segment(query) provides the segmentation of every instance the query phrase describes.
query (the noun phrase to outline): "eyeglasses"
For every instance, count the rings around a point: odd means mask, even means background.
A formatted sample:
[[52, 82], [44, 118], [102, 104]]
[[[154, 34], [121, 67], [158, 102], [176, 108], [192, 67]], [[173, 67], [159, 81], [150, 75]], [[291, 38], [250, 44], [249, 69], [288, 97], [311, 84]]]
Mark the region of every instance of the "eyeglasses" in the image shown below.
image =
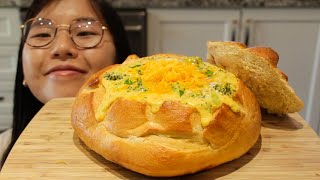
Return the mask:
[[90, 18], [83, 18], [75, 20], [69, 25], [65, 24], [56, 25], [55, 22], [49, 19], [41, 18], [32, 18], [25, 22], [21, 27], [23, 40], [29, 45], [33, 47], [43, 47], [49, 44], [53, 41], [56, 36], [58, 27], [68, 28], [70, 36], [75, 45], [80, 48], [92, 48], [97, 46], [101, 42], [104, 32], [108, 27], [103, 26], [100, 22]]

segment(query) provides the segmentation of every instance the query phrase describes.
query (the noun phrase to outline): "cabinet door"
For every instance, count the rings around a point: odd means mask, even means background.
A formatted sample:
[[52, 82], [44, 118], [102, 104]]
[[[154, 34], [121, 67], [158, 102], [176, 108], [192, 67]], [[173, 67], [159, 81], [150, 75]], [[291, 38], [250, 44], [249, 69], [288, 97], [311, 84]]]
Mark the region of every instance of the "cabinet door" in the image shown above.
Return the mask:
[[289, 78], [289, 83], [303, 100], [305, 105], [304, 109], [299, 113], [306, 119], [313, 128], [317, 131], [320, 119], [320, 83], [319, 85], [320, 71], [320, 10], [318, 9], [245, 9], [243, 12], [242, 26], [243, 24], [242, 41], [248, 43], [248, 46], [270, 46], [278, 52], [280, 57], [278, 66]]
[[12, 125], [13, 120], [13, 116], [12, 111], [13, 111], [12, 106], [12, 104], [1, 104], [0, 102], [0, 131], [2, 131], [6, 129], [11, 127]]
[[15, 76], [17, 65], [18, 47], [16, 46], [0, 46], [0, 82], [7, 81], [13, 81], [15, 80]]
[[240, 15], [240, 11], [236, 10], [225, 10], [207, 9], [203, 10], [189, 9], [190, 10], [172, 9], [167, 10], [161, 9], [148, 9], [148, 53], [149, 55], [157, 53], [174, 53], [201, 57], [205, 60], [207, 50], [206, 43], [208, 40], [219, 41], [235, 40], [237, 35], [236, 32]]
[[0, 104], [13, 104], [14, 87], [14, 83], [16, 82], [12, 81], [6, 81], [2, 82], [1, 80], [0, 85], [1, 89], [0, 90]]
[[0, 15], [0, 45], [15, 45], [19, 43], [20, 39], [20, 29], [19, 27], [20, 23], [19, 12], [18, 8], [1, 8]]
[[0, 131], [2, 131], [6, 129], [11, 127], [13, 120], [13, 99], [14, 85], [14, 81], [12, 81], [4, 82], [0, 81], [0, 123]]

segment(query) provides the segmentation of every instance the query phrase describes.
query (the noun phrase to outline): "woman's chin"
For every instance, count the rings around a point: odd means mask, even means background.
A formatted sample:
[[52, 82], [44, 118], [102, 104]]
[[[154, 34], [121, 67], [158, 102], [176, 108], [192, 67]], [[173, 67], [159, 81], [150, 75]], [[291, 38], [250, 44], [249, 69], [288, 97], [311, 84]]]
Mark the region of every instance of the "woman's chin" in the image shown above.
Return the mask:
[[38, 80], [31, 81], [27, 81], [30, 82], [28, 86], [34, 96], [42, 102], [45, 103], [55, 98], [71, 97], [75, 97], [81, 87], [86, 80], [86, 78], [87, 78], [85, 74], [80, 74], [65, 72], [63, 73], [59, 72], [62, 74], [57, 73], [55, 74], [51, 74], [48, 76], [43, 76], [45, 77]]
[[54, 86], [50, 88], [46, 88], [46, 92], [43, 92], [43, 97], [37, 97], [41, 102], [45, 103], [53, 99], [57, 98], [74, 97], [75, 97], [82, 84], [83, 83], [75, 83], [75, 82], [73, 83], [66, 84], [64, 85]]

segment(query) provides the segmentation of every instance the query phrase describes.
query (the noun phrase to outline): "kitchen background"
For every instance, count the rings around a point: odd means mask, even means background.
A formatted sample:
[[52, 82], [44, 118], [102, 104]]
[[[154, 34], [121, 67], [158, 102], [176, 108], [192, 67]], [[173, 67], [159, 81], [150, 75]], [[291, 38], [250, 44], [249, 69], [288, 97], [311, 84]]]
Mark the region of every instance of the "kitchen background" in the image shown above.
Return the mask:
[[[206, 55], [206, 41], [210, 40], [217, 41], [240, 41], [249, 46], [269, 46], [276, 50], [280, 56], [278, 67], [288, 75], [290, 84], [305, 103], [305, 107], [300, 113], [315, 131], [320, 135], [320, 0], [107, 0], [117, 9], [123, 20], [134, 52], [141, 56], [164, 52], [199, 56], [205, 59]], [[19, 27], [23, 16], [31, 1], [27, 0], [0, 0], [0, 130], [10, 127], [12, 123], [12, 116], [14, 81], [20, 32]]]

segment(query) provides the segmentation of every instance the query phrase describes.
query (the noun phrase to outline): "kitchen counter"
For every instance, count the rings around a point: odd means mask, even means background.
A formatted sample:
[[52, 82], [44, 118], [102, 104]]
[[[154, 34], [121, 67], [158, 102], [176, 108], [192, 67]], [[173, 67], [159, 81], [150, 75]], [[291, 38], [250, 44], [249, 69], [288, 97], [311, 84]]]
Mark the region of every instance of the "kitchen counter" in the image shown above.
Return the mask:
[[[320, 8], [320, 0], [105, 0], [112, 3], [112, 5], [117, 8]], [[31, 1], [32, 0], [0, 0], [0, 7], [28, 7]]]
[[[25, 179], [107, 179], [136, 179], [142, 180], [151, 178], [126, 169], [108, 161], [88, 148], [76, 135], [71, 125], [71, 109], [74, 98], [62, 98], [49, 101], [39, 112], [30, 123], [20, 137], [13, 148], [6, 161], [0, 174], [0, 179], [14, 179], [18, 178]], [[170, 179], [271, 179], [320, 179], [320, 139], [316, 134], [306, 123], [299, 114], [296, 113], [281, 117], [269, 115], [263, 115], [262, 120], [262, 127], [260, 137], [254, 146], [244, 155], [237, 159], [214, 168], [194, 174]]]

